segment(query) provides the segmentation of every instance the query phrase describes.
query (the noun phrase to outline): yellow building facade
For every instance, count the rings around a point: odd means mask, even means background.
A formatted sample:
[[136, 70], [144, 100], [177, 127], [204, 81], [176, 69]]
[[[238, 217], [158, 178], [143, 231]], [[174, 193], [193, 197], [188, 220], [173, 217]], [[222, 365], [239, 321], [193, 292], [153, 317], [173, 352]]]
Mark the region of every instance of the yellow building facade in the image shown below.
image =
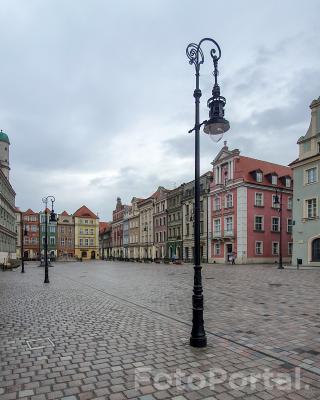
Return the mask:
[[86, 260], [93, 259], [91, 260], [99, 259], [99, 218], [89, 209], [83, 205], [73, 215], [74, 219], [75, 243], [75, 257], [81, 259]]

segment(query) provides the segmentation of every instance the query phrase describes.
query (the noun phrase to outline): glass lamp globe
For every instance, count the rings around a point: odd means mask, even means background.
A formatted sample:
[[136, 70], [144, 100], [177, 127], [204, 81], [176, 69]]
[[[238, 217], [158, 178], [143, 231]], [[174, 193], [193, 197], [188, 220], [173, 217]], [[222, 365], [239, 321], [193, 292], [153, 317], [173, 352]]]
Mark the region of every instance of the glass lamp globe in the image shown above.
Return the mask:
[[204, 131], [210, 138], [214, 143], [219, 142], [222, 138], [225, 132], [226, 132], [230, 129], [230, 125], [228, 121], [222, 117], [213, 117], [205, 123], [204, 127]]

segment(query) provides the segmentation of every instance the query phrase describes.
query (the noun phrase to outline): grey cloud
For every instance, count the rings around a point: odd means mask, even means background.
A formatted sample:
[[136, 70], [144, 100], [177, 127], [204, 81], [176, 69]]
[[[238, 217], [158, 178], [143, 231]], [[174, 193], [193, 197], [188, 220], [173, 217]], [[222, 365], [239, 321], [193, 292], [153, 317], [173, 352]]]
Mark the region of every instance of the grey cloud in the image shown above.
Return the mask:
[[[248, 0], [217, 3], [210, 0], [195, 1], [146, 0], [88, 1], [38, 0], [3, 0], [0, 18], [1, 52], [0, 97], [0, 127], [8, 132], [11, 142], [12, 181], [17, 193], [17, 202], [22, 207], [41, 208], [39, 201], [44, 193], [56, 193], [62, 207], [72, 211], [85, 202], [106, 219], [110, 214], [118, 195], [129, 201], [133, 195], [148, 196], [159, 184], [170, 187], [192, 178], [192, 168], [185, 170], [174, 167], [176, 157], [192, 166], [193, 152], [193, 135], [187, 133], [194, 123], [194, 71], [185, 57], [186, 45], [208, 35], [217, 39], [223, 49], [219, 79], [223, 95], [227, 97], [227, 116], [232, 126], [226, 137], [230, 147], [238, 147], [242, 153], [279, 162], [286, 162], [296, 154], [296, 140], [309, 118], [308, 104], [320, 94], [317, 77], [320, 66], [317, 15], [318, 1], [309, 0], [307, 9], [298, 1], [269, 2], [263, 7]], [[143, 137], [151, 138], [157, 146], [153, 164], [138, 170], [132, 157], [118, 166], [119, 154], [133, 153], [143, 145]], [[207, 115], [205, 104], [212, 87], [212, 64], [206, 61], [201, 71], [201, 115]], [[276, 103], [261, 107], [259, 101], [269, 87], [279, 91], [279, 86], [288, 93], [288, 105]], [[203, 169], [207, 168], [222, 144], [215, 145], [202, 135], [201, 155]], [[164, 161], [167, 167], [172, 164], [172, 173], [166, 179], [160, 178]], [[277, 68], [286, 71], [286, 79], [280, 83]], [[248, 108], [245, 118], [239, 111], [244, 101]], [[285, 157], [277, 141], [283, 146], [287, 140], [288, 153]], [[140, 130], [142, 135], [135, 141], [129, 134]], [[125, 137], [127, 145], [115, 145], [116, 139]], [[201, 11], [201, 24], [194, 24], [194, 18]], [[212, 15], [228, 15], [228, 19], [217, 17], [212, 25]], [[163, 125], [164, 137], [159, 136], [159, 120]], [[108, 172], [115, 170], [119, 173], [110, 178]], [[75, 183], [65, 178], [75, 175]]]

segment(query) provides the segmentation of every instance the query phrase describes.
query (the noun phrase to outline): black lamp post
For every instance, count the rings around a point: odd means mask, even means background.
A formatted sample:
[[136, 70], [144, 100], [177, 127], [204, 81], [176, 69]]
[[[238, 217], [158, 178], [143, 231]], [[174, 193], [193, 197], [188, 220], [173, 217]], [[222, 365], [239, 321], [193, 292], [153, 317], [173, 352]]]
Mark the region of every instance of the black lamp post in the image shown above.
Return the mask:
[[[229, 123], [224, 117], [224, 107], [226, 103], [226, 99], [220, 95], [220, 88], [217, 81], [218, 71], [218, 61], [221, 56], [221, 50], [217, 42], [210, 38], [204, 38], [198, 44], [192, 43], [187, 46], [186, 54], [189, 59], [189, 63], [195, 67], [196, 85], [193, 95], [195, 99], [195, 127], [188, 132], [195, 132], [195, 196], [194, 229], [194, 283], [192, 305], [193, 303], [193, 313], [192, 330], [190, 340], [190, 345], [194, 347], [206, 347], [207, 341], [204, 327], [203, 314], [203, 294], [201, 270], [200, 239], [200, 144], [199, 137], [200, 127], [204, 124], [204, 132], [217, 141], [221, 139], [223, 134], [230, 129]], [[210, 55], [213, 61], [214, 85], [212, 91], [212, 96], [207, 102], [209, 110], [209, 120], [200, 123], [200, 98], [202, 94], [199, 87], [200, 67], [204, 62], [204, 55], [201, 46], [204, 42], [209, 42], [213, 47], [210, 51]]]
[[149, 244], [149, 228], [148, 223], [145, 223], [144, 232], [146, 232], [147, 236], [147, 260], [149, 257], [149, 252], [148, 254]]
[[20, 230], [20, 236], [21, 258], [21, 273], [25, 273], [24, 262], [24, 237], [28, 235], [28, 231], [27, 231], [26, 227], [24, 228], [23, 218], [23, 214], [21, 211], [20, 214], [21, 223]]
[[275, 196], [274, 203], [277, 207], [278, 205], [279, 219], [279, 236], [280, 234], [279, 241], [279, 256], [278, 269], [284, 269], [283, 265], [282, 254], [282, 193], [281, 191], [279, 196], [278, 193], [278, 191], [276, 189], [276, 194]]
[[48, 201], [51, 201], [51, 203], [50, 222], [54, 222], [58, 219], [56, 219], [56, 215], [53, 208], [53, 204], [55, 201], [55, 197], [50, 195], [48, 196], [43, 198], [42, 201], [45, 205], [45, 244], [44, 248], [45, 264], [45, 278], [44, 283], [49, 283], [48, 259], [48, 212], [47, 214]]

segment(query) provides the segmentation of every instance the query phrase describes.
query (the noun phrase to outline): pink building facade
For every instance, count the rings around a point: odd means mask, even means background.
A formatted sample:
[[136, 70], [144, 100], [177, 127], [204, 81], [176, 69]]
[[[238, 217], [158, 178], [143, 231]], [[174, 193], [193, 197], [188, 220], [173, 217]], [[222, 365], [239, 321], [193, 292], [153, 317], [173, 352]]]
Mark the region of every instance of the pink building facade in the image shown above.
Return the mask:
[[[281, 243], [283, 262], [291, 262], [292, 246], [292, 177], [291, 168], [243, 156], [241, 156], [238, 149], [229, 150], [226, 143], [213, 162], [213, 181], [210, 187], [211, 209], [211, 262], [223, 263], [229, 261], [231, 255], [236, 255], [236, 263], [242, 264], [251, 263], [273, 263], [278, 262]], [[277, 195], [281, 206], [277, 204]]]

